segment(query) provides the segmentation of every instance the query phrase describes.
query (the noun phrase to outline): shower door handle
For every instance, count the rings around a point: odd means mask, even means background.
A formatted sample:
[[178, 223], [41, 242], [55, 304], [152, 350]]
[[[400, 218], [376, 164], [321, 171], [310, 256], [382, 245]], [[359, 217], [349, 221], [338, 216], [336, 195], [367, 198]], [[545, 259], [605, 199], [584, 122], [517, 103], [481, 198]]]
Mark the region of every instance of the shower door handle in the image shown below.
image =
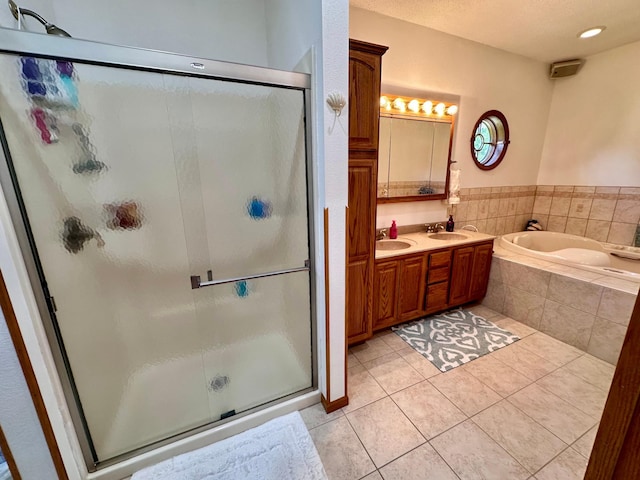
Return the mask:
[[288, 269], [269, 272], [240, 277], [230, 278], [218, 280], [212, 280], [209, 272], [209, 280], [203, 282], [200, 276], [191, 276], [190, 278], [192, 290], [204, 287], [219, 285], [249, 280], [274, 276], [291, 273], [301, 272], [310, 270], [310, 263], [307, 259], [304, 266]]

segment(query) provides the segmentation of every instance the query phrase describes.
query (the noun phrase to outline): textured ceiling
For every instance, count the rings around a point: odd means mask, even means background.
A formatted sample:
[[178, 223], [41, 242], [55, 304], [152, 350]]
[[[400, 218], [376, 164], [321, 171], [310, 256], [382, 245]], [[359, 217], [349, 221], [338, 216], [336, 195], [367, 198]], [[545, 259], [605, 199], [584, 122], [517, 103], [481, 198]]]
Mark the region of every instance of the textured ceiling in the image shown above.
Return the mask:
[[[541, 61], [550, 62], [567, 59], [580, 58], [640, 40], [640, 0], [350, 0], [350, 5], [427, 27]], [[596, 25], [604, 25], [608, 28], [599, 36], [589, 39], [577, 39], [578, 33]]]

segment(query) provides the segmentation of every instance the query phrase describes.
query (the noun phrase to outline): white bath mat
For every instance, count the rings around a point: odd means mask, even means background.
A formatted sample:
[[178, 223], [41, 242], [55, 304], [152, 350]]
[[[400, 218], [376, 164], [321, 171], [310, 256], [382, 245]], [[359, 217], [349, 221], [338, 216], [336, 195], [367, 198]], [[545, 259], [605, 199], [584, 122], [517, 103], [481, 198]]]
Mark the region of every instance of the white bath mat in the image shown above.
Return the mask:
[[294, 412], [285, 416], [274, 419], [262, 425], [216, 443], [185, 454], [180, 455], [135, 473], [130, 480], [327, 480], [327, 476], [313, 442], [299, 413]]

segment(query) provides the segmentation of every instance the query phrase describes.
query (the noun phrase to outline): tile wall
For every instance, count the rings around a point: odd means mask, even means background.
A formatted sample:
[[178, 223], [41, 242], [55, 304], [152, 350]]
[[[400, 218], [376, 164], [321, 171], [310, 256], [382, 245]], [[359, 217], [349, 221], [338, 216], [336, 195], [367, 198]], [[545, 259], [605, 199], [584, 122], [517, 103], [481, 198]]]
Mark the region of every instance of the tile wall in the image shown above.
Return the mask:
[[640, 187], [616, 187], [529, 185], [523, 186], [493, 187], [462, 189], [460, 193], [461, 200], [460, 204], [450, 207], [458, 228], [468, 224], [473, 224], [482, 232], [495, 235], [500, 235], [524, 230], [527, 221], [532, 218], [538, 220], [545, 230], [572, 234], [582, 236], [604, 242], [622, 245], [632, 245], [640, 240], [640, 196]]
[[537, 186], [536, 196], [532, 214], [543, 226], [546, 230], [567, 233], [591, 238], [599, 241], [623, 245], [633, 245], [640, 220], [640, 187], [548, 186]]
[[521, 255], [505, 258], [493, 255], [488, 292], [482, 303], [490, 308], [612, 364], [616, 363], [626, 332], [638, 292], [637, 284], [608, 277], [599, 277], [591, 272], [579, 271], [560, 265], [538, 265], [535, 261]]
[[453, 206], [451, 212], [458, 228], [468, 224], [476, 226], [479, 231], [494, 235], [500, 235], [524, 230], [527, 221], [532, 218], [532, 213], [535, 200], [536, 188], [535, 184], [527, 186], [506, 186], [500, 187], [466, 188], [460, 189], [460, 204]]

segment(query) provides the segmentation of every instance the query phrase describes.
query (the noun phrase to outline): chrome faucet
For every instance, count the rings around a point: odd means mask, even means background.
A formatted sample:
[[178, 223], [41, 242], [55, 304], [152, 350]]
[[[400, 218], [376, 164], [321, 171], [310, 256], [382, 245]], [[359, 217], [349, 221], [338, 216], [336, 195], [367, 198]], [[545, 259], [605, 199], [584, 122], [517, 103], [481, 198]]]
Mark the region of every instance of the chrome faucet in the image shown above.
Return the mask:
[[387, 235], [387, 230], [386, 228], [382, 228], [376, 236], [376, 240], [383, 240]]
[[462, 227], [461, 230], [467, 229], [475, 232], [479, 232], [478, 228], [476, 226], [472, 225], [466, 225]]
[[436, 223], [434, 227], [435, 234], [436, 233], [438, 233], [440, 231], [445, 230], [445, 226], [441, 223]]

